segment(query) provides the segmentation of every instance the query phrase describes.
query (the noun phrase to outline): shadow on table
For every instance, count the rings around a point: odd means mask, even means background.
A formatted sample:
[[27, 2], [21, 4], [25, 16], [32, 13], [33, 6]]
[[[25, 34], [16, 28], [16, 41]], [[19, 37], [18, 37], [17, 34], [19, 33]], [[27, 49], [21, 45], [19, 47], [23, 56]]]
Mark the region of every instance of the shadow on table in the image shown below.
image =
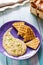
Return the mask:
[[38, 52], [39, 63], [43, 63], [43, 43], [42, 41], [41, 46]]

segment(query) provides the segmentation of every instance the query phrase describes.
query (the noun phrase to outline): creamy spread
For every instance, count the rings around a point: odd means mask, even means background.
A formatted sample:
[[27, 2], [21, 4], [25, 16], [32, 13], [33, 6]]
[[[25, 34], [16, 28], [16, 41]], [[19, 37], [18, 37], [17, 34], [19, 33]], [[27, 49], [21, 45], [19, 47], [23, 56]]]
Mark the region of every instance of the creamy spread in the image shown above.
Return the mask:
[[10, 32], [11, 28], [10, 28], [4, 33], [3, 38], [3, 46], [4, 48], [10, 55], [15, 56], [19, 56], [23, 55], [26, 51], [27, 48], [25, 44], [22, 40], [15, 38], [14, 38]]

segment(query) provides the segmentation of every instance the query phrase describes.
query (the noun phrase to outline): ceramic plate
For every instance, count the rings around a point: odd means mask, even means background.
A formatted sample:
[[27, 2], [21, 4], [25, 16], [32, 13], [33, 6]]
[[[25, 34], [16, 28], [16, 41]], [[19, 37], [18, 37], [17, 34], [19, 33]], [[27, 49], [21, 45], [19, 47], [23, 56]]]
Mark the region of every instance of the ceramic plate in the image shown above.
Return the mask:
[[[26, 59], [31, 57], [36, 54], [40, 47], [40, 44], [39, 47], [35, 50], [31, 50], [33, 49], [28, 48], [26, 53], [22, 56], [16, 57], [11, 56], [5, 51], [3, 47], [2, 42], [3, 35], [7, 30], [8, 29], [13, 26], [11, 25], [15, 22], [22, 22], [20, 21], [10, 21], [1, 26], [0, 31], [0, 52], [5, 55], [13, 59], [20, 60]], [[30, 24], [26, 22], [24, 23], [29, 26], [33, 29], [33, 30], [35, 34], [35, 36], [39, 38], [40, 40], [41, 43], [41, 38], [39, 33], [37, 29], [33, 26]], [[11, 31], [11, 34], [16, 38], [18, 38], [22, 40], [22, 38], [17, 35], [17, 31], [13, 28]]]

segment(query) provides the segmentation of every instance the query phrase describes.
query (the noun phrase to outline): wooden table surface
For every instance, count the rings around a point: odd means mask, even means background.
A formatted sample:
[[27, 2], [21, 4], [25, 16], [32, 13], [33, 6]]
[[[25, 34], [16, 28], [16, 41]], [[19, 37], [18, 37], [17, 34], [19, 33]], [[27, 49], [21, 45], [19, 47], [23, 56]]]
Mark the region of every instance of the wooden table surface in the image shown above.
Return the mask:
[[25, 60], [19, 60], [19, 61], [11, 59], [5, 56], [1, 53], [0, 54], [0, 65], [43, 65], [43, 20], [41, 20], [37, 17], [36, 17], [32, 14], [30, 12], [30, 8], [29, 3], [21, 7], [20, 6], [12, 9], [8, 9], [2, 12], [0, 12], [0, 27], [5, 23], [11, 20], [22, 20], [27, 22], [35, 26], [40, 33], [42, 38], [41, 47], [37, 54], [32, 57], [32, 58]]

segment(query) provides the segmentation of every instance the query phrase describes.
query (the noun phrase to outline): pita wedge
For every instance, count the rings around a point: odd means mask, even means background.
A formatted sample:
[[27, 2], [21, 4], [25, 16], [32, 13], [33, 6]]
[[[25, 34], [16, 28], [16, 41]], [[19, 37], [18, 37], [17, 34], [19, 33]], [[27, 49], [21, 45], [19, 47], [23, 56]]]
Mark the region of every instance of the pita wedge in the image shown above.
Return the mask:
[[14, 27], [15, 27], [18, 32], [17, 35], [21, 35], [19, 36], [23, 37], [23, 41], [26, 42], [35, 38], [35, 36], [34, 32], [31, 28], [31, 27], [25, 24], [25, 22], [16, 22], [12, 24], [13, 26]]
[[26, 42], [35, 38], [35, 36], [34, 32], [31, 28], [31, 27], [26, 25], [22, 25], [19, 30], [18, 32], [18, 36], [19, 34], [22, 38], [23, 36], [23, 41]]
[[23, 25], [24, 25], [25, 22], [16, 22], [11, 25], [14, 27], [18, 32], [19, 30], [19, 28]]
[[26, 43], [26, 46], [32, 48], [33, 49], [37, 49], [39, 45], [40, 41], [38, 37], [37, 37], [31, 41]]
[[10, 34], [11, 28], [10, 28], [4, 33], [3, 38], [3, 46], [4, 48], [8, 53], [9, 54], [13, 56], [20, 56], [24, 54], [25, 53], [27, 48], [24, 42], [19, 39], [13, 37], [11, 33]]

